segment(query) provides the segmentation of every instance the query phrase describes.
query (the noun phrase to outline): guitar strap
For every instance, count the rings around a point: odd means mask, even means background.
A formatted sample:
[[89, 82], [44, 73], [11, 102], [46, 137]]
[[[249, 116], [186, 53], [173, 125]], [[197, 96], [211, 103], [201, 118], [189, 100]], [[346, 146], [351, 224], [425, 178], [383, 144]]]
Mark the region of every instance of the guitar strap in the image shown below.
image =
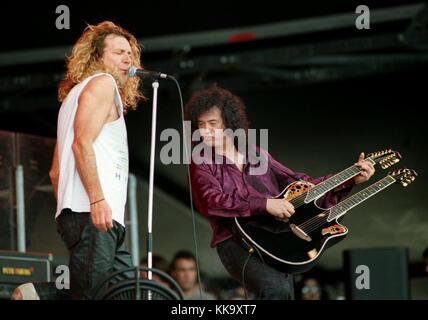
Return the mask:
[[239, 240], [241, 244], [242, 247], [248, 252], [249, 256], [250, 256], [255, 253], [256, 253], [262, 262], [265, 263], [263, 257], [257, 248], [248, 243], [245, 238], [239, 235]]

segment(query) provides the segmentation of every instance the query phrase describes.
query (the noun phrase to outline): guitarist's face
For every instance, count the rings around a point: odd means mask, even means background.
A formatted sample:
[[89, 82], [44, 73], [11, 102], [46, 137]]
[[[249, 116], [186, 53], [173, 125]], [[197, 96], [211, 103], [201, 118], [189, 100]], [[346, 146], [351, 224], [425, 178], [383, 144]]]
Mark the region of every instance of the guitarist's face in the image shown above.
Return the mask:
[[224, 145], [224, 134], [223, 132], [225, 128], [220, 109], [215, 106], [209, 110], [198, 118], [198, 128], [204, 143], [210, 146], [216, 147], [220, 147]]

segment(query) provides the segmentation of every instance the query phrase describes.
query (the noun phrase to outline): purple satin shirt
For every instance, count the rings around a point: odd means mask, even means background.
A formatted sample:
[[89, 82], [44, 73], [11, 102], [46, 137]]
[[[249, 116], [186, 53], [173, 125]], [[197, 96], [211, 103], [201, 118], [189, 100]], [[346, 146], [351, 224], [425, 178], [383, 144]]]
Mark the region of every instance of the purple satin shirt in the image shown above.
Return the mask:
[[[295, 172], [277, 161], [266, 151], [258, 149], [267, 161], [267, 172], [261, 175], [251, 175], [249, 170], [252, 164], [245, 164], [242, 173], [235, 164], [227, 163], [226, 158], [217, 154], [212, 157], [223, 162], [219, 164], [207, 161], [200, 164], [190, 163], [193, 201], [198, 211], [208, 218], [213, 231], [211, 248], [232, 236], [233, 217], [247, 217], [257, 215], [269, 214], [266, 210], [266, 203], [268, 198], [272, 198], [278, 195], [291, 183], [297, 180], [302, 180], [317, 184], [331, 176], [325, 176], [318, 178], [313, 178], [303, 173]], [[350, 192], [354, 183], [352, 179], [326, 194], [321, 200], [320, 205], [326, 209], [334, 205]]]

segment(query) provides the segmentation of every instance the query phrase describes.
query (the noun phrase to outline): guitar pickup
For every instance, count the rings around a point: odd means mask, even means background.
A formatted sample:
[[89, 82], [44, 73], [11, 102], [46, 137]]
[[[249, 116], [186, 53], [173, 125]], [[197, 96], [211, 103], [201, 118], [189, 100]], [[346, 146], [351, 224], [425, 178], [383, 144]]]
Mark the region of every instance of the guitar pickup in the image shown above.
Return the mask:
[[311, 237], [304, 232], [304, 231], [294, 224], [290, 224], [290, 227], [293, 233], [300, 238], [304, 240], [309, 242], [312, 241]]

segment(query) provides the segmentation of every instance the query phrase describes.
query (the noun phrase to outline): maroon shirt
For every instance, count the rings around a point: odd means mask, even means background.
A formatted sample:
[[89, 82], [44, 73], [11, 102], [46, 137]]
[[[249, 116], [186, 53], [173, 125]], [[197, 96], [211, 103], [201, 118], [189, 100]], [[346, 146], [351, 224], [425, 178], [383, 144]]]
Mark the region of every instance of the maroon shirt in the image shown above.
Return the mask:
[[[231, 164], [225, 157], [214, 153], [212, 158], [223, 163], [205, 161], [200, 164], [191, 163], [190, 168], [193, 200], [197, 210], [209, 219], [213, 232], [211, 243], [211, 248], [232, 236], [233, 217], [247, 217], [251, 216], [269, 214], [266, 210], [266, 203], [268, 198], [272, 198], [278, 195], [291, 183], [297, 180], [302, 180], [317, 184], [331, 176], [325, 176], [318, 178], [313, 178], [303, 173], [294, 172], [274, 159], [265, 150], [260, 150], [267, 161], [267, 173], [260, 175], [251, 175], [249, 170], [252, 164], [245, 164], [242, 173], [235, 164]], [[339, 190], [329, 192], [322, 199], [320, 204], [325, 208], [333, 206], [349, 193], [354, 183], [352, 179], [344, 183]], [[198, 163], [200, 163], [202, 158], [198, 158]]]

